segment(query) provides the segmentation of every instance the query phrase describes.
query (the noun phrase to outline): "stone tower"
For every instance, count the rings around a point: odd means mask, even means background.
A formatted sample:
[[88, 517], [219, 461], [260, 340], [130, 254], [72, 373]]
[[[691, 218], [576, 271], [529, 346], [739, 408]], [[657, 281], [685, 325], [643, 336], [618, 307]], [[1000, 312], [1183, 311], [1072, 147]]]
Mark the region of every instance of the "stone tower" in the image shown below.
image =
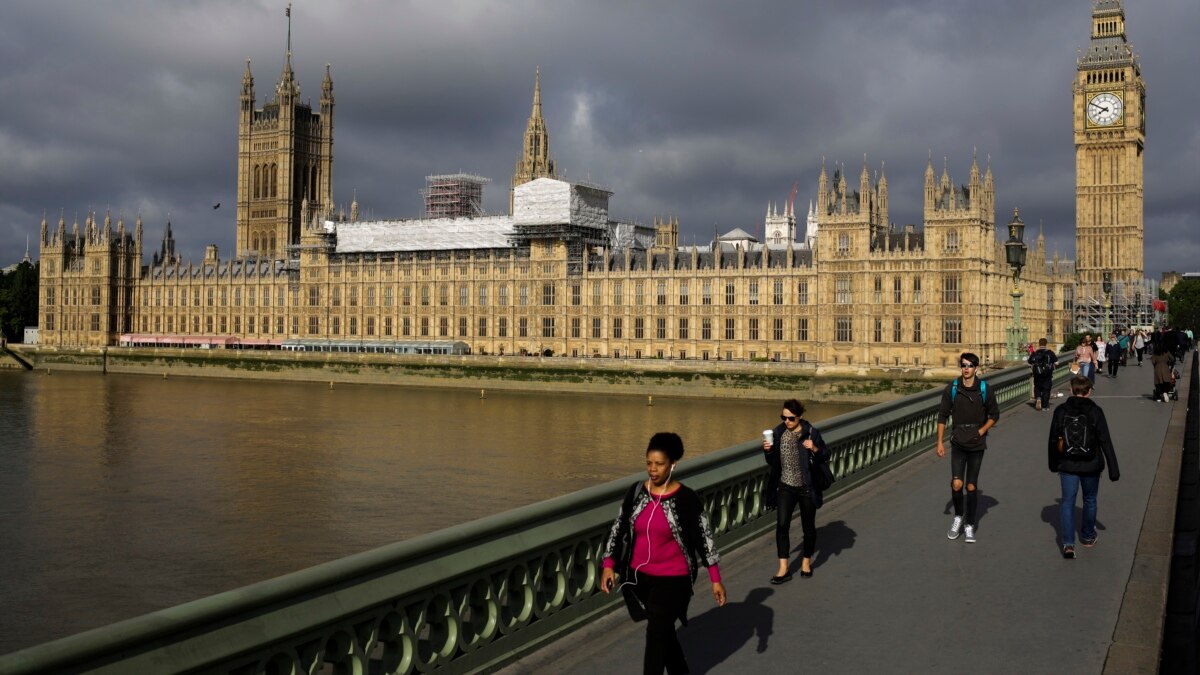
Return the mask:
[[1126, 40], [1124, 10], [1120, 0], [1097, 0], [1093, 6], [1090, 44], [1078, 60], [1074, 87], [1074, 139], [1076, 151], [1076, 267], [1079, 281], [1084, 284], [1100, 284], [1105, 272], [1110, 272], [1114, 282], [1136, 282], [1144, 277], [1143, 174], [1143, 155], [1145, 135], [1145, 87], [1138, 60]]
[[973, 155], [967, 184], [955, 186], [945, 164], [940, 179], [936, 179], [931, 157], [927, 165], [924, 181], [924, 200], [923, 217], [925, 224], [925, 248], [947, 258], [966, 258], [976, 260], [991, 260], [995, 245], [995, 195], [994, 180], [989, 162], [986, 174], [981, 176], [977, 160]]
[[294, 77], [289, 48], [281, 76], [272, 98], [261, 108], [255, 109], [254, 81], [248, 59], [241, 86], [238, 146], [237, 230], [236, 255], [242, 257], [286, 258], [288, 246], [298, 244], [302, 225], [312, 213], [326, 213], [332, 210], [332, 192], [334, 97], [329, 63], [326, 68], [317, 112], [300, 99], [300, 88]]
[[[531, 114], [527, 122], [521, 158], [517, 160], [512, 181], [512, 188], [540, 177], [558, 178], [555, 165], [550, 155], [548, 131], [542, 113], [540, 90], [540, 67], [535, 73], [535, 84]], [[510, 188], [509, 212], [511, 215], [513, 204], [513, 193]]]
[[823, 163], [818, 182], [816, 217], [820, 223], [823, 243], [817, 249], [817, 257], [839, 269], [843, 262], [853, 259], [864, 259], [875, 245], [881, 233], [885, 232], [888, 226], [887, 185], [885, 177], [872, 180], [865, 158], [859, 178], [858, 190], [850, 191], [844, 167], [838, 166], [830, 182]]
[[114, 229], [111, 216], [106, 213], [102, 224], [97, 223], [95, 213], [88, 213], [82, 230], [76, 221], [69, 233], [61, 215], [55, 231], [50, 231], [44, 215], [40, 229], [39, 321], [41, 343], [52, 347], [65, 345], [98, 347], [114, 344], [120, 334], [131, 331], [135, 304], [134, 293], [141, 270], [142, 242], [142, 222], [139, 215], [134, 233], [127, 232], [123, 220], [119, 218]]
[[768, 205], [764, 222], [765, 242], [768, 246], [775, 248], [782, 248], [790, 245], [795, 242], [796, 234], [796, 218], [794, 212], [794, 192], [793, 198], [786, 202], [782, 211], [773, 203]]

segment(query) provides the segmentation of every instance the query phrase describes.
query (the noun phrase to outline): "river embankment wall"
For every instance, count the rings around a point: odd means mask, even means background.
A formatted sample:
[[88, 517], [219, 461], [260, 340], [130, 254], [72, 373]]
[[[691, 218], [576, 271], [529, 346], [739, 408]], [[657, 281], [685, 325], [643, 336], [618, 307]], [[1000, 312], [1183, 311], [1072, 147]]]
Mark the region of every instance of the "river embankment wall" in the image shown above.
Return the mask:
[[916, 369], [905, 371], [766, 362], [685, 361], [652, 359], [581, 359], [561, 357], [413, 355], [236, 350], [104, 348], [73, 349], [13, 346], [22, 358], [37, 372], [85, 371], [165, 377], [206, 377], [282, 381], [439, 387], [585, 394], [592, 393], [709, 398], [777, 399], [785, 395], [833, 403], [876, 403], [944, 384], [954, 375], [940, 369]]

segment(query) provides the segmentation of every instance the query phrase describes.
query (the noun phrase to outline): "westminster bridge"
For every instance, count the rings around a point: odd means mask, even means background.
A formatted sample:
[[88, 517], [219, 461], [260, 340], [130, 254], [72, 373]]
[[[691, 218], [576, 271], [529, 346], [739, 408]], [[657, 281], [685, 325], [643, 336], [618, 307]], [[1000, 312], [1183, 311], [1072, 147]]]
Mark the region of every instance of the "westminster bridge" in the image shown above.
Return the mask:
[[[766, 471], [757, 440], [688, 462], [681, 479], [703, 495], [718, 538], [729, 603], [718, 609], [706, 592], [693, 597], [690, 624], [679, 632], [693, 672], [790, 672], [811, 668], [827, 672], [942, 672], [962, 668], [985, 672], [1156, 672], [1165, 642], [1164, 672], [1194, 672], [1200, 470], [1196, 458], [1196, 359], [1192, 359], [1180, 385], [1180, 402], [1152, 401], [1150, 368], [1129, 367], [1116, 380], [1100, 378], [1094, 397], [1106, 411], [1120, 462], [1121, 481], [1100, 487], [1099, 544], [1066, 561], [1057, 551], [1059, 483], [1047, 470], [1045, 444], [1050, 415], [1029, 407], [1030, 384], [1025, 366], [992, 373], [986, 380], [1005, 413], [990, 439], [982, 476], [977, 544], [945, 539], [950, 516], [948, 461], [932, 454], [939, 391], [932, 390], [827, 420], [821, 425], [838, 479], [819, 513], [815, 576], [775, 587], [766, 583], [775, 568], [773, 520], [759, 497]], [[645, 631], [596, 588], [604, 538], [630, 477], [23, 650], [0, 657], [0, 673], [87, 672], [128, 673], [204, 672], [242, 674], [473, 672], [637, 672]], [[1055, 374], [1058, 393], [1069, 375], [1065, 356]]]

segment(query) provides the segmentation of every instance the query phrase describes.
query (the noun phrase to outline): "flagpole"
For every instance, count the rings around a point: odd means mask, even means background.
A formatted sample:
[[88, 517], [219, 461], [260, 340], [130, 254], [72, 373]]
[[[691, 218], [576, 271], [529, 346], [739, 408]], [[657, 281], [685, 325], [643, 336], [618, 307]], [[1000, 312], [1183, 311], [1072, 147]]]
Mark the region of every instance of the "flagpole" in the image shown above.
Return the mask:
[[290, 53], [291, 31], [291, 11], [292, 3], [289, 2], [285, 11], [285, 15], [288, 21], [287, 46], [287, 53], [291, 54]]

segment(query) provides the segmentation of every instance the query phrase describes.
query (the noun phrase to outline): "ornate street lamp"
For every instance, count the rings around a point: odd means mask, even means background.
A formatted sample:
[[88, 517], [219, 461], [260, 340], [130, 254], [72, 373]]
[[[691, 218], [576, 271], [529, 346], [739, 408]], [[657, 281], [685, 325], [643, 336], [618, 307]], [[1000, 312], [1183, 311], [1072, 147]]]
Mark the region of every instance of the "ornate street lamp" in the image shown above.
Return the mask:
[[1102, 288], [1104, 295], [1104, 325], [1102, 333], [1105, 339], [1112, 332], [1111, 319], [1111, 310], [1112, 306], [1111, 299], [1111, 294], [1113, 289], [1112, 272], [1105, 271], [1102, 277]]
[[1023, 347], [1028, 341], [1027, 329], [1023, 327], [1020, 317], [1020, 299], [1023, 294], [1020, 288], [1019, 281], [1021, 272], [1026, 263], [1027, 246], [1023, 241], [1025, 224], [1019, 217], [1018, 209], [1014, 208], [1014, 214], [1008, 225], [1009, 237], [1005, 244], [1006, 261], [1013, 270], [1013, 289], [1011, 293], [1013, 300], [1013, 322], [1008, 331], [1008, 360], [1023, 360], [1026, 355], [1021, 353]]

